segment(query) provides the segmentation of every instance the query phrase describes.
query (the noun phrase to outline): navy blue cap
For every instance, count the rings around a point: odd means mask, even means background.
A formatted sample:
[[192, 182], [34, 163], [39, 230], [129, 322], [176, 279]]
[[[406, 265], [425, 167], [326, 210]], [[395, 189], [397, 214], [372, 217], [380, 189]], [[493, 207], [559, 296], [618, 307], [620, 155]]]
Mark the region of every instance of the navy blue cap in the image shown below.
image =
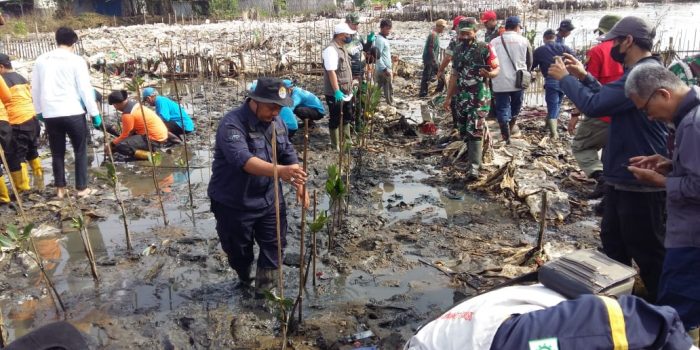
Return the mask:
[[506, 19], [505, 24], [506, 27], [513, 27], [517, 25], [520, 25], [521, 22], [519, 17], [517, 16], [511, 16]]
[[543, 37], [552, 36], [556, 35], [556, 32], [552, 29], [548, 29], [544, 31], [543, 36]]

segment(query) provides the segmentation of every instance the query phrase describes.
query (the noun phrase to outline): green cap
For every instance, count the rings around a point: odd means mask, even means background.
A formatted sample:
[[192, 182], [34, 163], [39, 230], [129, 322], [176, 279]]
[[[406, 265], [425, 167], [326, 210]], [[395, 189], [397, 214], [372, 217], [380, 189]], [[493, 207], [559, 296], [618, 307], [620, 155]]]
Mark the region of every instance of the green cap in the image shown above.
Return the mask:
[[356, 13], [349, 13], [345, 18], [346, 22], [353, 24], [359, 24], [360, 22], [359, 15]]
[[461, 31], [476, 30], [477, 26], [477, 23], [475, 19], [471, 17], [470, 17], [460, 21], [458, 27], [459, 31]]
[[620, 16], [614, 15], [604, 15], [599, 22], [597, 30], [603, 34], [604, 34], [608, 33], [621, 18]]

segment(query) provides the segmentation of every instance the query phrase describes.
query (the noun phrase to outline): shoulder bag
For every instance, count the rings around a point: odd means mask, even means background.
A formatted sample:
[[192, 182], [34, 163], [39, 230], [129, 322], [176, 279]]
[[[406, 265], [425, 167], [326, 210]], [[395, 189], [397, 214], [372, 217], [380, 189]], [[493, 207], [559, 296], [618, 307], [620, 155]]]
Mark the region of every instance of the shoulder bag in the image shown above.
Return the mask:
[[516, 73], [515, 87], [519, 89], [526, 89], [529, 87], [531, 80], [531, 74], [528, 70], [524, 69], [517, 69], [517, 68], [509, 52], [503, 37], [501, 34], [501, 40], [505, 51]]

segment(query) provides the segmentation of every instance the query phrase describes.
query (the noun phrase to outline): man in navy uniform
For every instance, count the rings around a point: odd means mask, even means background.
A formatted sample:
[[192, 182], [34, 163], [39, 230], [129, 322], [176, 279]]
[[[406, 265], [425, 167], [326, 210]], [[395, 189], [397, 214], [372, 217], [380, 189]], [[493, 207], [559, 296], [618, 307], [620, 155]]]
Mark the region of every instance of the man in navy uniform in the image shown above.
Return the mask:
[[[251, 275], [254, 258], [253, 241], [257, 242], [260, 249], [255, 279], [256, 296], [261, 297], [263, 292], [274, 287], [275, 271], [278, 266], [278, 245], [276, 233], [276, 219], [272, 156], [272, 126], [276, 129], [278, 173], [280, 180], [291, 184], [296, 188], [297, 201], [308, 207], [308, 196], [302, 198], [302, 189], [307, 178], [306, 174], [299, 165], [297, 155], [288, 138], [288, 131], [283, 121], [278, 116], [281, 108], [292, 104], [288, 91], [281, 80], [273, 78], [259, 78], [256, 87], [241, 106], [227, 113], [222, 119], [217, 130], [212, 175], [207, 192], [211, 200], [211, 209], [217, 221], [216, 228], [223, 250], [227, 255], [230, 266], [237, 272], [242, 286], [251, 287], [253, 282]], [[280, 198], [280, 221], [282, 250], [286, 244], [287, 221], [284, 198]]]

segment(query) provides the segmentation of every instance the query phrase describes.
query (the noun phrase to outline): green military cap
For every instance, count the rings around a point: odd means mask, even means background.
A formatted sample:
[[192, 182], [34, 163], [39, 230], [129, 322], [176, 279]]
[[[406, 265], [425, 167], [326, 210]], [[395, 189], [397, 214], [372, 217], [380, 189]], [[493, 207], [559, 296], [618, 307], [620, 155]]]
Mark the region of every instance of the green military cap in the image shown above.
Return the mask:
[[360, 22], [359, 15], [356, 13], [348, 13], [350, 14], [346, 15], [345, 19], [347, 23], [355, 24], [359, 24]]
[[476, 30], [477, 26], [477, 24], [476, 19], [472, 17], [467, 17], [469, 18], [462, 19], [459, 23], [458, 27], [459, 31], [461, 31]]
[[616, 15], [605, 15], [600, 19], [597, 30], [598, 31], [602, 34], [604, 34], [608, 33], [617, 22], [620, 21], [621, 17]]

